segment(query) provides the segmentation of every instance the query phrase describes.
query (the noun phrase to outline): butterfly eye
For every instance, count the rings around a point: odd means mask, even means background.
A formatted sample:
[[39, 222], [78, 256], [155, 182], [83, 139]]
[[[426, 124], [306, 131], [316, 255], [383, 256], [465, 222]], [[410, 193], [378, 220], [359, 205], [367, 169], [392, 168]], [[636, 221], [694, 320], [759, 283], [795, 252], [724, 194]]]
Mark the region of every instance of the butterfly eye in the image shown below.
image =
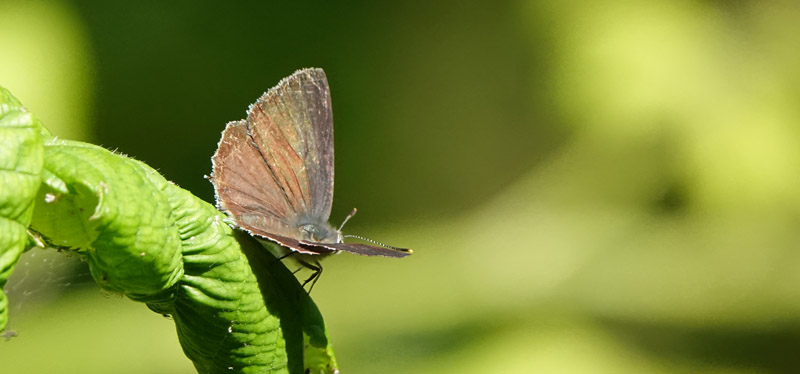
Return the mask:
[[319, 242], [325, 240], [327, 236], [327, 232], [321, 227], [317, 225], [313, 224], [305, 224], [300, 226], [300, 230], [303, 238], [305, 239]]

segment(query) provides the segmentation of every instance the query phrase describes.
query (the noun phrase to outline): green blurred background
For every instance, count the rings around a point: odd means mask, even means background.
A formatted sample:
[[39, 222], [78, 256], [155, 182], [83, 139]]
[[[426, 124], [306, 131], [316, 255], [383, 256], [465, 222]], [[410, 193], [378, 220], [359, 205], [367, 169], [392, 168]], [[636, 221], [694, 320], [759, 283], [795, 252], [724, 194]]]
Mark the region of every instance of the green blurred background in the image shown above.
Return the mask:
[[[788, 1], [521, 1], [293, 2], [209, 2], [5, 1], [0, 4], [0, 80], [59, 137], [94, 142], [144, 161], [181, 186], [211, 203], [210, 160], [225, 122], [244, 118], [247, 106], [280, 79], [305, 66], [323, 67], [329, 76], [336, 124], [336, 195], [332, 221], [337, 224], [353, 206], [360, 211], [345, 231], [416, 249], [413, 257], [398, 260], [342, 255], [326, 260], [326, 272], [312, 293], [325, 316], [344, 373], [794, 373], [800, 371], [800, 251], [800, 3]], [[42, 251], [29, 252], [9, 285], [11, 326], [18, 336], [0, 343], [0, 366], [15, 373], [193, 373], [193, 367], [180, 351], [172, 323], [137, 303], [100, 292], [77, 259]]]

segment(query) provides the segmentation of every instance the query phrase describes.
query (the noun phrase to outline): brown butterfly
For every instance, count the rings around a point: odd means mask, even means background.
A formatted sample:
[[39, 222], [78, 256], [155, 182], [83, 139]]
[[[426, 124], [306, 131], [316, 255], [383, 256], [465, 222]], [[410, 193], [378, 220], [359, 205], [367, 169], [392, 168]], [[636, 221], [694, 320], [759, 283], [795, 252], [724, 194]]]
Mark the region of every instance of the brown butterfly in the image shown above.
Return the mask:
[[217, 207], [228, 215], [237, 226], [257, 237], [269, 240], [299, 255], [298, 262], [316, 271], [310, 280], [321, 270], [317, 258], [341, 251], [370, 256], [403, 257], [410, 255], [412, 250], [392, 247], [343, 242], [344, 237], [339, 229], [334, 229], [328, 222], [332, 206], [334, 173], [333, 121], [329, 88], [326, 76], [322, 69], [310, 68], [297, 71], [261, 96], [248, 110], [246, 119], [228, 123], [212, 159], [213, 169], [211, 180], [215, 188]]

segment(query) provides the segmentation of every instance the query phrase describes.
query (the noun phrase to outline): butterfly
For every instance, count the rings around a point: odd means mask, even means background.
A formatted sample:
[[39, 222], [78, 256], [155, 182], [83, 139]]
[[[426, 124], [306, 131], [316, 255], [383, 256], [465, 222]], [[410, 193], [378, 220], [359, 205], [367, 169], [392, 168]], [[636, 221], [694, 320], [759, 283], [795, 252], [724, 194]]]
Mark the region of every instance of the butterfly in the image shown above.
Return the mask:
[[316, 271], [312, 278], [322, 270], [317, 259], [338, 252], [348, 252], [367, 256], [404, 257], [412, 253], [410, 249], [355, 243], [345, 243], [341, 228], [335, 229], [328, 223], [333, 199], [334, 165], [333, 121], [329, 88], [325, 72], [317, 67], [297, 71], [263, 94], [247, 111], [247, 118], [227, 124], [212, 160], [213, 168], [211, 179], [215, 192], [218, 209], [226, 213], [235, 224], [255, 237], [271, 241], [299, 256], [298, 262]]

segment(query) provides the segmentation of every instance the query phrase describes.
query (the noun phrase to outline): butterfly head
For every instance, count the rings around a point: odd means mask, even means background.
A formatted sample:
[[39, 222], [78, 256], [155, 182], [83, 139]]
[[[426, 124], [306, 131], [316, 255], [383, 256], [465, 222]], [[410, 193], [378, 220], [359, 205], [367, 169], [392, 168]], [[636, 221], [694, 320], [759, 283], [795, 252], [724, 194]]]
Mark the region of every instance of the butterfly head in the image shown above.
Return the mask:
[[341, 232], [332, 228], [326, 224], [307, 223], [299, 226], [299, 228], [302, 239], [314, 242], [325, 243], [340, 243], [343, 241]]

